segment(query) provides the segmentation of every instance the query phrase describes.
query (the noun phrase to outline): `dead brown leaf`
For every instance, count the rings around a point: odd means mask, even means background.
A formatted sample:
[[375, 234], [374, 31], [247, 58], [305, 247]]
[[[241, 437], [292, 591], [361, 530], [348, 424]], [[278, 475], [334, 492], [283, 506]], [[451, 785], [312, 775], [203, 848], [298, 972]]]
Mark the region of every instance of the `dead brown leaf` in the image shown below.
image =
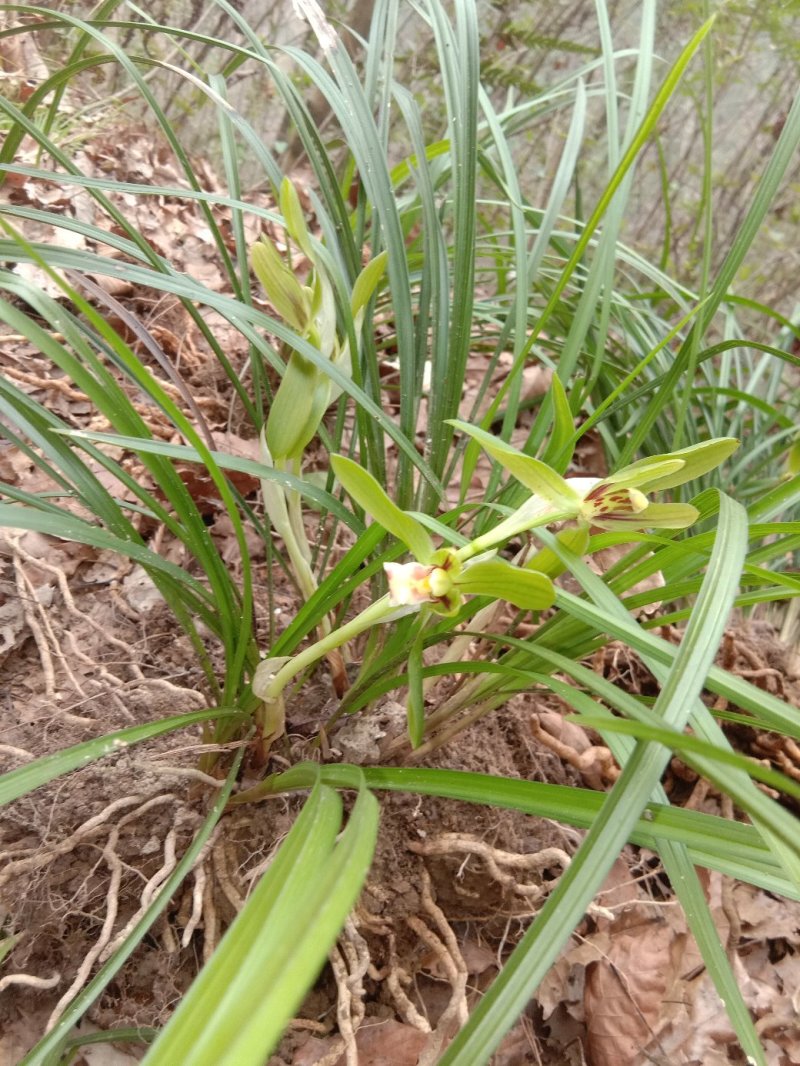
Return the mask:
[[674, 964], [670, 949], [675, 935], [666, 922], [637, 908], [625, 913], [611, 926], [609, 947], [604, 957], [587, 968], [584, 1004], [587, 1026], [587, 1053], [592, 1066], [630, 1066], [638, 1061], [641, 1051], [649, 1042], [658, 1024], [665, 994], [672, 982]]

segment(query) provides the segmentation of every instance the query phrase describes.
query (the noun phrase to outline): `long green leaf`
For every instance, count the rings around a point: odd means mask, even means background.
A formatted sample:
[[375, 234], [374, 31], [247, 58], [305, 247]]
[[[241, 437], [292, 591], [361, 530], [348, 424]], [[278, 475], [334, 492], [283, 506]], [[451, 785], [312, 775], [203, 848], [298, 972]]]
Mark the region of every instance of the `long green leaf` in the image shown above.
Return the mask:
[[378, 810], [374, 797], [362, 788], [347, 826], [337, 844], [341, 820], [341, 803], [336, 793], [325, 785], [317, 785], [283, 845], [213, 956], [146, 1057], [147, 1066], [171, 1066], [179, 1062], [188, 1066], [261, 1066], [314, 981], [354, 902], [367, 874], [377, 836]]
[[[584, 789], [462, 771], [383, 767], [364, 767], [302, 763], [285, 772], [268, 779], [250, 793], [250, 799], [311, 787], [320, 773], [323, 782], [338, 788], [358, 788], [361, 775], [369, 788], [443, 797], [464, 802], [521, 811], [530, 815], [554, 820], [583, 829], [591, 828], [605, 800], [604, 794]], [[652, 801], [631, 829], [629, 841], [658, 852], [664, 840], [674, 841], [688, 848], [692, 860], [699, 865], [717, 870], [795, 899], [800, 899], [800, 892], [785, 875], [782, 868], [753, 826]], [[244, 793], [232, 802], [247, 798]]]

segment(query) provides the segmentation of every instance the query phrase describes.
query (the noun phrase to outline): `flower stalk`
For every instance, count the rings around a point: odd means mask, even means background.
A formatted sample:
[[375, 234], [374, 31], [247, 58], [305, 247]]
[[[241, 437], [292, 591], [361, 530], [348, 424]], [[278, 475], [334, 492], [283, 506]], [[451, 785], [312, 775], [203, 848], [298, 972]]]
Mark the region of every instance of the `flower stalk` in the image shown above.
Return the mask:
[[280, 700], [285, 689], [293, 679], [320, 659], [330, 654], [371, 627], [391, 621], [415, 609], [398, 610], [386, 595], [371, 604], [350, 621], [323, 636], [313, 644], [296, 655], [279, 660], [265, 659], [257, 666], [252, 685], [253, 693], [267, 706], [276, 704]]

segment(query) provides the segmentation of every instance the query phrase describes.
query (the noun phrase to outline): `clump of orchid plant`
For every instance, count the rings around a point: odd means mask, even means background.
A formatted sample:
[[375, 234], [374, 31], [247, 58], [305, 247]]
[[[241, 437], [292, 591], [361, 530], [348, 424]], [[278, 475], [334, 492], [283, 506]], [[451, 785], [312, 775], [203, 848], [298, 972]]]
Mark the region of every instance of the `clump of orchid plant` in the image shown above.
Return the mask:
[[372, 627], [423, 610], [450, 617], [457, 614], [467, 595], [507, 601], [519, 609], [541, 611], [553, 605], [556, 593], [550, 576], [558, 572], [557, 561], [543, 552], [522, 567], [495, 557], [499, 547], [522, 532], [557, 523], [575, 523], [559, 535], [572, 550], [585, 551], [590, 527], [633, 532], [650, 528], [683, 529], [696, 521], [700, 513], [690, 504], [650, 502], [646, 494], [686, 483], [719, 466], [739, 445], [734, 438], [718, 438], [671, 453], [639, 461], [605, 478], [563, 478], [543, 462], [521, 452], [483, 430], [456, 420], [452, 424], [480, 443], [485, 450], [532, 493], [531, 497], [492, 529], [459, 547], [436, 547], [426, 528], [414, 515], [397, 507], [370, 473], [349, 458], [334, 455], [331, 460], [336, 477], [357, 504], [409, 549], [411, 561], [384, 563], [389, 591], [357, 616], [295, 656], [263, 660], [256, 671], [252, 691], [263, 701], [262, 726], [266, 740], [283, 732], [283, 691], [292, 679], [323, 656]]

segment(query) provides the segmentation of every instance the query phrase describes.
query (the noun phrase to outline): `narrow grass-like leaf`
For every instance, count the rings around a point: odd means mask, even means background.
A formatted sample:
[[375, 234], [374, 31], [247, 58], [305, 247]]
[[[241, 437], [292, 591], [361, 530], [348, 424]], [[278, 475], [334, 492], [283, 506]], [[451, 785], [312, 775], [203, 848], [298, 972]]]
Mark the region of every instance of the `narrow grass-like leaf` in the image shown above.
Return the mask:
[[[338, 788], [358, 788], [361, 775], [370, 789], [395, 791], [437, 796], [474, 804], [518, 810], [531, 815], [556, 820], [585, 830], [592, 825], [605, 800], [605, 794], [584, 789], [455, 770], [422, 769], [417, 767], [363, 767], [304, 763], [268, 779], [240, 798], [255, 800], [262, 796], [312, 787], [319, 772], [322, 781]], [[694, 862], [746, 880], [791, 898], [800, 899], [800, 893], [785, 874], [754, 826], [651, 801], [642, 816], [633, 824], [629, 840], [658, 852], [661, 840], [672, 840], [687, 847]]]
[[[731, 791], [724, 782], [729, 781], [723, 767], [729, 767], [743, 771], [753, 778], [779, 792], [800, 800], [800, 785], [786, 775], [762, 765], [753, 759], [718, 747], [710, 743], [678, 731], [659, 726], [655, 721], [641, 720], [629, 721], [588, 713], [573, 716], [576, 723], [601, 732], [613, 732], [659, 743], [680, 754], [683, 760], [715, 784], [723, 792]], [[785, 837], [789, 843], [795, 844], [797, 828], [794, 822], [786, 818]], [[643, 708], [642, 718], [647, 719], [647, 709]], [[741, 805], [743, 797], [737, 796], [737, 802]], [[720, 763], [719, 769], [712, 768], [714, 763]]]
[[467, 362], [471, 349], [475, 290], [477, 146], [477, 117], [480, 73], [477, 7], [472, 0], [455, 0], [455, 27], [449, 24], [444, 4], [434, 2], [426, 5], [436, 43], [445, 93], [452, 168], [452, 271], [450, 317], [446, 363], [432, 367], [435, 386], [430, 399], [429, 415], [430, 459], [434, 471], [441, 474], [447, 462], [452, 434], [448, 420], [458, 414]]
[[412, 645], [408, 659], [407, 672], [407, 682], [408, 690], [406, 702], [408, 730], [409, 738], [412, 748], [416, 748], [423, 742], [425, 727], [425, 701], [423, 683], [423, 657], [424, 643], [421, 633]]
[[573, 448], [569, 447], [574, 435], [574, 418], [566, 392], [559, 376], [554, 374], [547, 399], [552, 408], [553, 421], [551, 433], [546, 447], [541, 456], [541, 462], [554, 468], [557, 473], [563, 474], [571, 461]]
[[[363, 533], [363, 524], [334, 496], [326, 492], [310, 481], [252, 459], [212, 450], [210, 454], [221, 469], [249, 474], [257, 478], [270, 480], [299, 494], [313, 503], [318, 510], [330, 512], [356, 533]], [[60, 430], [65, 435], [76, 440], [88, 440], [106, 443], [144, 454], [155, 454], [191, 462], [202, 463], [202, 458], [196, 449], [186, 445], [169, 443], [152, 439], [143, 439], [117, 434], [97, 433], [80, 430]]]
[[[682, 51], [664, 80], [636, 133], [631, 139], [615, 171], [583, 229], [567, 262], [538, 320], [535, 328], [518, 358], [525, 358], [557, 309], [563, 293], [572, 280], [574, 273], [615, 195], [655, 128], [659, 118], [674, 92], [688, 65], [715, 21], [713, 16], [701, 26]], [[508, 387], [505, 382], [500, 388], [482, 424], [488, 424], [501, 404]]]
[[0, 776], [0, 807], [58, 777], [105, 757], [116, 754], [137, 743], [202, 722], [222, 718], [244, 718], [243, 711], [218, 708], [211, 709], [170, 717], [159, 721], [131, 727], [90, 740], [25, 764]]

